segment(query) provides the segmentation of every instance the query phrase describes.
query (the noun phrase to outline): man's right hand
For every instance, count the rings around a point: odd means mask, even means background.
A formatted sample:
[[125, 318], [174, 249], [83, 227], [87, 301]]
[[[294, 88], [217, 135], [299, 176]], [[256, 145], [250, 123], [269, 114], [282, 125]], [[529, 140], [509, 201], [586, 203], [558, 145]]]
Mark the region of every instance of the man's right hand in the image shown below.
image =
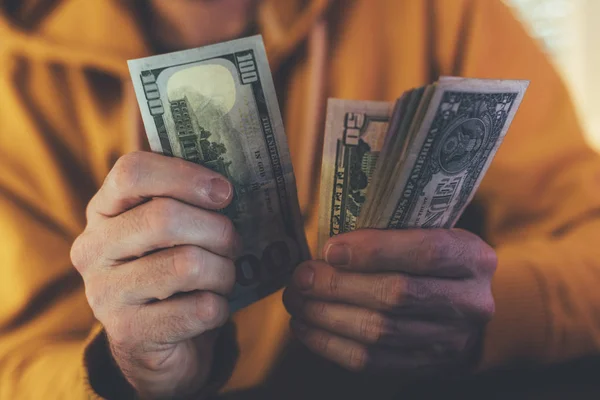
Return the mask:
[[105, 327], [113, 356], [127, 379], [143, 398], [171, 398], [198, 393], [206, 383], [211, 369], [216, 329], [227, 321], [229, 314], [227, 298], [235, 283], [235, 270], [233, 259], [240, 248], [240, 240], [230, 220], [214, 211], [225, 207], [231, 202], [233, 190], [231, 184], [218, 174], [198, 165], [181, 160], [150, 153], [136, 152], [120, 158], [88, 206], [86, 230], [75, 240], [71, 253], [73, 263], [84, 279], [87, 299], [96, 317]]

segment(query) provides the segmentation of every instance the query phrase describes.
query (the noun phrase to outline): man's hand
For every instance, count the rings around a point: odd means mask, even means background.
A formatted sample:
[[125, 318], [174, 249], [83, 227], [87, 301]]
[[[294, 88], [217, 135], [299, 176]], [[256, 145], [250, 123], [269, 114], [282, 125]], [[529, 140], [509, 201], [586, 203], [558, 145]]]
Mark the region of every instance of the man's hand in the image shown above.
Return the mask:
[[291, 324], [294, 334], [311, 350], [351, 370], [409, 374], [435, 373], [465, 367], [477, 356], [478, 344], [484, 327], [494, 313], [494, 303], [491, 291], [491, 281], [497, 262], [494, 250], [475, 235], [461, 230], [415, 230], [390, 231], [376, 230], [362, 230], [330, 238], [324, 249], [324, 261], [308, 261], [297, 267], [291, 285], [284, 294], [284, 303], [293, 318]]
[[232, 198], [232, 187], [223, 177], [205, 168], [182, 160], [149, 153], [132, 153], [121, 158], [109, 174], [102, 187], [89, 204], [87, 212], [88, 226], [72, 247], [71, 258], [84, 280], [88, 301], [96, 317], [105, 327], [113, 356], [127, 379], [143, 398], [172, 398], [197, 393], [206, 382], [212, 365], [215, 330], [226, 322], [229, 314], [226, 296], [234, 288], [235, 268], [232, 259], [238, 250], [240, 241], [229, 219], [213, 211], [227, 206]]

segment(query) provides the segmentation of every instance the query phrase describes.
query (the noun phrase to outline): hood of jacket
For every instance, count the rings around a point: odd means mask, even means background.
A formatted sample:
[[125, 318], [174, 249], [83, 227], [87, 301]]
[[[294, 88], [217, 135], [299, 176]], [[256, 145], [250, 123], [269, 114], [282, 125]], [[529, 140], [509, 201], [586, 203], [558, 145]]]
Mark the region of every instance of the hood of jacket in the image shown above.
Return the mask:
[[[122, 74], [127, 75], [127, 66], [125, 60], [151, 55], [151, 50], [141, 28], [136, 14], [133, 0], [0, 0], [0, 51], [17, 52], [25, 57], [42, 58], [60, 63], [77, 63]], [[259, 30], [263, 36], [272, 68], [276, 66], [308, 36], [315, 23], [323, 15], [331, 0], [262, 0], [257, 15]], [[90, 18], [80, 18], [85, 14]]]

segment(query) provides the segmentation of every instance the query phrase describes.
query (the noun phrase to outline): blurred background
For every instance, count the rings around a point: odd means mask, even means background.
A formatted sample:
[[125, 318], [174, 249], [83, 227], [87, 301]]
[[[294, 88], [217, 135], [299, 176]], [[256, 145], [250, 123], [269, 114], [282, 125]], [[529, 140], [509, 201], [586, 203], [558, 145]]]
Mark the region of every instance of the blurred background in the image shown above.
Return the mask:
[[600, 73], [600, 48], [598, 41], [600, 34], [600, 0], [503, 0], [508, 4], [513, 6], [528, 28], [533, 36], [540, 40], [562, 74], [571, 91], [574, 100], [578, 106], [581, 121], [585, 127], [590, 144], [600, 152]]

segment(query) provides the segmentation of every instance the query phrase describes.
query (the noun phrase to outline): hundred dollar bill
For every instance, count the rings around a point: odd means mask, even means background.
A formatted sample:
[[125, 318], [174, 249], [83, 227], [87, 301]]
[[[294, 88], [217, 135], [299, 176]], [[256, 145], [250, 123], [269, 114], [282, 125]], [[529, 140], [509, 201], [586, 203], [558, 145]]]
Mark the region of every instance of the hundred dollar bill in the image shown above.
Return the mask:
[[378, 205], [376, 212], [371, 212], [368, 221], [359, 220], [359, 226], [390, 229], [413, 228], [452, 228], [472, 198], [510, 126], [528, 86], [529, 81], [491, 80], [443, 77], [435, 84], [427, 88], [432, 94], [429, 99], [424, 97], [426, 111], [421, 119], [416, 120], [416, 127], [406, 140], [408, 141], [399, 163], [391, 174], [382, 178], [392, 189]]
[[181, 158], [202, 165], [227, 177], [234, 185], [234, 198], [232, 204], [221, 212], [231, 218], [243, 240], [243, 254], [236, 262], [236, 286], [230, 300], [231, 311], [242, 308], [280, 289], [287, 281], [294, 267], [309, 256], [298, 203], [294, 176], [283, 124], [262, 38], [256, 36], [205, 47], [135, 60], [128, 62], [144, 124], [152, 151]]
[[391, 114], [392, 104], [386, 102], [356, 101], [329, 99], [328, 103], [322, 164], [320, 196], [319, 249], [323, 247], [329, 237], [354, 230], [371, 181], [384, 140]]

